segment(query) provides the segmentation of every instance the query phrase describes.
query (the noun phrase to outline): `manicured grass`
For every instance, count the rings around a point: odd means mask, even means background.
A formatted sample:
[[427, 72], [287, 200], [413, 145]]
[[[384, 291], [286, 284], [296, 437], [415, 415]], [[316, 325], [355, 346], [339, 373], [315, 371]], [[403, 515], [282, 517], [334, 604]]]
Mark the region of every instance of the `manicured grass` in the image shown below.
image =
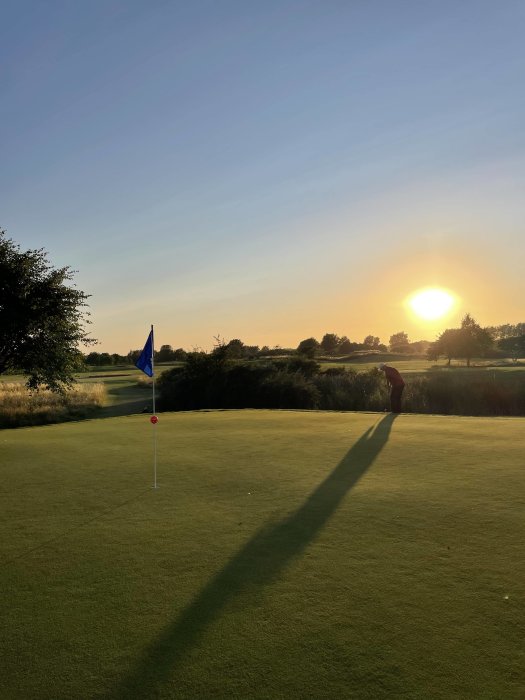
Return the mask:
[[152, 490], [152, 427], [145, 415], [0, 432], [1, 466], [0, 570], [2, 579], [0, 696], [7, 699], [118, 698], [414, 698], [523, 698], [525, 598], [523, 455], [525, 451], [525, 420], [426, 416], [307, 412], [235, 411], [163, 414], [157, 427], [159, 490]]
[[[409, 359], [386, 360], [386, 363], [395, 367], [404, 375], [416, 375], [431, 372], [451, 372], [458, 373], [479, 371], [490, 372], [505, 372], [509, 371], [516, 372], [525, 372], [525, 362], [514, 363], [510, 360], [495, 360], [473, 359], [471, 367], [467, 367], [465, 361], [452, 360], [450, 368], [444, 360], [437, 362], [420, 359]], [[364, 371], [378, 367], [378, 361], [371, 361], [369, 357], [345, 362], [321, 362], [322, 370], [331, 367], [344, 367], [358, 371]]]

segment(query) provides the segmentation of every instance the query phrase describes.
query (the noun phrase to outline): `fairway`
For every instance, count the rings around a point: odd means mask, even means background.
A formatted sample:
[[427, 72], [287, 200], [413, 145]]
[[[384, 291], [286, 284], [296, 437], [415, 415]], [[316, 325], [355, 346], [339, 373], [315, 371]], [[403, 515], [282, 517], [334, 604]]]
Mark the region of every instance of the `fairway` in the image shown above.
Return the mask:
[[161, 414], [157, 428], [159, 489], [153, 490], [153, 429], [145, 415], [0, 431], [0, 568], [2, 580], [0, 697], [10, 700], [114, 698], [290, 699], [467, 698], [520, 699], [524, 697], [525, 541], [525, 419], [285, 411], [244, 410]]

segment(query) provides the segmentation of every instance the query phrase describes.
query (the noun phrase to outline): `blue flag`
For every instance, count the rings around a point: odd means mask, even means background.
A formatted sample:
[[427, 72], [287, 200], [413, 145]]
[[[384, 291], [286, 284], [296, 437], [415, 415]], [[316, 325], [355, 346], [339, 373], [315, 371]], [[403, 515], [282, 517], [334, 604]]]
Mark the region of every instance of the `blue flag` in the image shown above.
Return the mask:
[[141, 354], [136, 363], [136, 367], [143, 371], [147, 375], [150, 377], [153, 377], [153, 330], [152, 328], [149, 335], [143, 350]]

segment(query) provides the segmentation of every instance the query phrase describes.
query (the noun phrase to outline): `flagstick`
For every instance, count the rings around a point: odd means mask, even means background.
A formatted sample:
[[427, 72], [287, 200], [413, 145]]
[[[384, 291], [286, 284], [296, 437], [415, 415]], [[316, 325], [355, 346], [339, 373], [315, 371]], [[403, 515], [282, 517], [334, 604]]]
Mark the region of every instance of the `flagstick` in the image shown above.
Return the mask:
[[[154, 359], [154, 341], [153, 324], [151, 325], [152, 343], [152, 355], [151, 359], [153, 384], [152, 385], [153, 409], [152, 414], [154, 417], [156, 413], [155, 406], [155, 382]], [[158, 488], [157, 481], [157, 424], [155, 421], [153, 424], [154, 450], [154, 483], [153, 488], [156, 489]]]

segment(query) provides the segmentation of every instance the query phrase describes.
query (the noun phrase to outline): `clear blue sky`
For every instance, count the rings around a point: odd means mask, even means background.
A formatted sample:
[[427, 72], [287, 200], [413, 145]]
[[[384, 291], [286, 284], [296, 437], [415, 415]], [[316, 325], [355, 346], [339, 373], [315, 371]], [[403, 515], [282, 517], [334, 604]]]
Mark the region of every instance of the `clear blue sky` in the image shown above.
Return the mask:
[[384, 340], [404, 329], [412, 340], [432, 339], [440, 329], [407, 317], [402, 302], [412, 290], [435, 284], [451, 290], [458, 298], [452, 325], [468, 310], [483, 325], [525, 321], [525, 2], [382, 0], [133, 2], [19, 1], [2, 5], [0, 141], [0, 223], [22, 247], [45, 247], [53, 264], [74, 267], [79, 288], [91, 294], [92, 332], [101, 342], [100, 351], [123, 352], [142, 346], [151, 322], [156, 326], [157, 345], [211, 347], [215, 335], [261, 345], [296, 346], [301, 339], [334, 331], [359, 341], [370, 332]]

